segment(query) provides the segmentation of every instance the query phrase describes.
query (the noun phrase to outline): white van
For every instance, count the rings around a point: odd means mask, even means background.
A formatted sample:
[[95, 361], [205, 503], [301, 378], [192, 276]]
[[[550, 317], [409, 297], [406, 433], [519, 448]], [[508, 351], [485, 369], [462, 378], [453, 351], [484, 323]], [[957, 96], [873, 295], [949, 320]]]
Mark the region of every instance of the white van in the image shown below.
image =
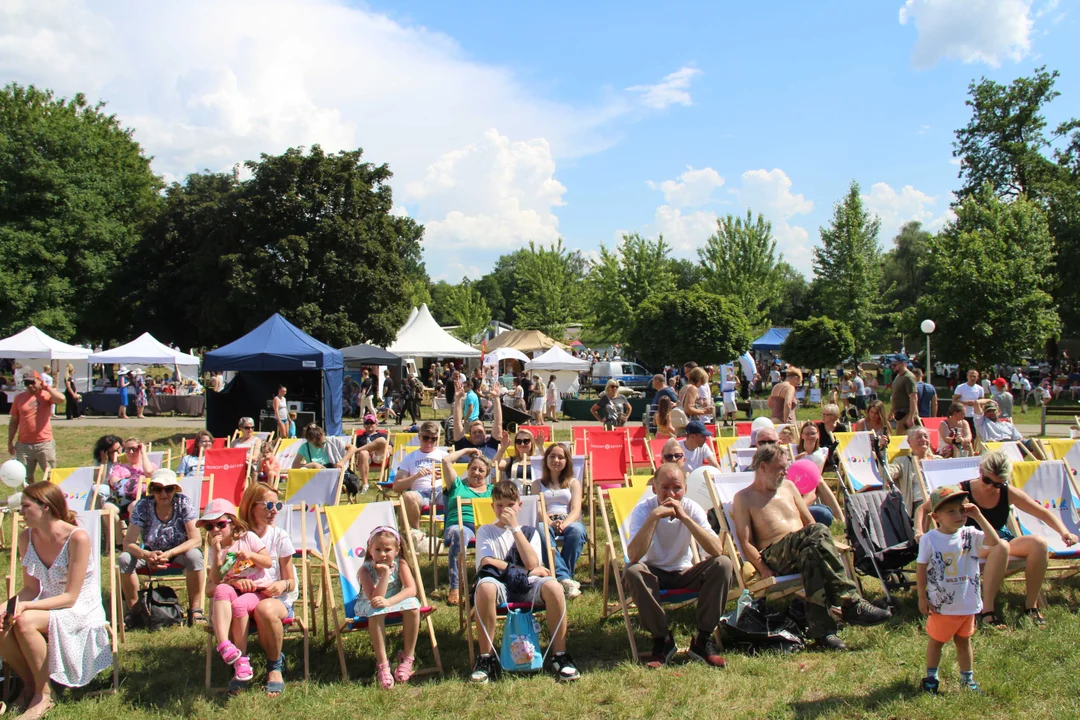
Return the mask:
[[617, 360], [609, 362], [597, 362], [592, 365], [590, 384], [593, 389], [599, 392], [603, 390], [608, 380], [613, 378], [619, 381], [620, 385], [635, 389], [645, 389], [649, 387], [654, 374], [639, 364], [626, 361]]

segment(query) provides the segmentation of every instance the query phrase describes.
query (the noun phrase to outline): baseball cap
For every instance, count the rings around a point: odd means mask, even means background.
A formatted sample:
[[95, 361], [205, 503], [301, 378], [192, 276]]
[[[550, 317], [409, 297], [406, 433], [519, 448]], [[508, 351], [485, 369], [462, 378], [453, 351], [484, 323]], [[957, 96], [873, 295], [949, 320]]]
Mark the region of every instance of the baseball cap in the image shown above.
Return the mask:
[[235, 505], [225, 498], [216, 498], [209, 503], [205, 509], [197, 524], [211, 522], [227, 514], [236, 517], [237, 511]]
[[946, 502], [957, 499], [959, 497], [966, 498], [970, 495], [961, 489], [959, 485], [947, 485], [939, 487], [931, 492], [930, 499], [931, 512], [936, 512], [939, 507]]
[[904, 353], [897, 353], [891, 357], [890, 362], [894, 363], [897, 362], [902, 362], [907, 363], [909, 360], [908, 356]]
[[997, 387], [1004, 387], [1007, 385], [1007, 381], [1003, 378], [999, 377], [994, 380], [992, 384]]
[[36, 380], [40, 378], [39, 374], [35, 371], [25, 367], [22, 371], [22, 378], [24, 382], [28, 380]]
[[368, 413], [363, 418], [363, 424], [373, 423], [377, 423], [377, 419], [375, 415]]
[[996, 401], [989, 401], [984, 404], [983, 411], [984, 413], [989, 411], [1000, 412], [1000, 409]]
[[694, 434], [699, 434], [710, 438], [713, 434], [700, 421], [694, 420], [687, 423], [685, 427], [685, 431], [687, 435]]

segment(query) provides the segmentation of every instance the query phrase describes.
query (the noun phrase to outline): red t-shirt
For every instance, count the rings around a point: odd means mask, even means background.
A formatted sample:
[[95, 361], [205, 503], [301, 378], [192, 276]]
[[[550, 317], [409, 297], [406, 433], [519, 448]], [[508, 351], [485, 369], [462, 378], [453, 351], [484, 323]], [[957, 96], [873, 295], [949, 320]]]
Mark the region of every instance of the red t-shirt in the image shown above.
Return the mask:
[[51, 421], [51, 416], [54, 404], [50, 393], [44, 389], [35, 393], [25, 391], [17, 395], [12, 404], [11, 415], [18, 417], [18, 434], [17, 441], [26, 444], [36, 444], [52, 440]]

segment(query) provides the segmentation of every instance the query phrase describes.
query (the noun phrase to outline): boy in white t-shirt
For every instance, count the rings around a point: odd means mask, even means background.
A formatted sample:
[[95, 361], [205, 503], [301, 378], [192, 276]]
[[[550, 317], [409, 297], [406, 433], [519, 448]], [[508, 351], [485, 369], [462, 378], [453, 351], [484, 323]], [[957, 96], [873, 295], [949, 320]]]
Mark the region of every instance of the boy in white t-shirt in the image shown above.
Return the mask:
[[[975, 617], [982, 609], [979, 558], [979, 545], [992, 549], [1003, 542], [975, 504], [968, 502], [968, 494], [956, 485], [939, 487], [931, 493], [929, 505], [937, 527], [920, 538], [917, 562], [917, 580], [920, 612], [928, 617], [926, 629], [929, 636], [927, 651], [927, 675], [922, 682], [922, 690], [932, 694], [938, 693], [938, 668], [944, 644], [951, 640], [955, 643], [962, 686], [975, 691], [979, 689], [973, 678], [973, 658], [970, 638], [975, 632]], [[969, 517], [977, 522], [981, 530], [964, 525]]]

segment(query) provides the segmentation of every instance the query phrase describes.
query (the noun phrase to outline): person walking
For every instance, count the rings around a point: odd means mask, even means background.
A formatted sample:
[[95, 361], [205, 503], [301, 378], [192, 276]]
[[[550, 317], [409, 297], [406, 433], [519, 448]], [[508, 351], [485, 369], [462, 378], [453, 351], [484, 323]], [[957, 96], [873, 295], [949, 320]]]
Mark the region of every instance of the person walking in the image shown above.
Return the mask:
[[277, 423], [278, 438], [284, 438], [289, 437], [289, 412], [286, 400], [287, 387], [279, 385], [276, 394], [273, 399], [273, 413]]
[[15, 397], [11, 409], [11, 418], [8, 425], [8, 453], [26, 467], [28, 483], [34, 483], [35, 468], [40, 465], [43, 471], [56, 466], [56, 451], [51, 428], [51, 419], [54, 405], [64, 401], [64, 396], [53, 387], [45, 385], [38, 373], [30, 369], [25, 369], [22, 376], [25, 390]]

